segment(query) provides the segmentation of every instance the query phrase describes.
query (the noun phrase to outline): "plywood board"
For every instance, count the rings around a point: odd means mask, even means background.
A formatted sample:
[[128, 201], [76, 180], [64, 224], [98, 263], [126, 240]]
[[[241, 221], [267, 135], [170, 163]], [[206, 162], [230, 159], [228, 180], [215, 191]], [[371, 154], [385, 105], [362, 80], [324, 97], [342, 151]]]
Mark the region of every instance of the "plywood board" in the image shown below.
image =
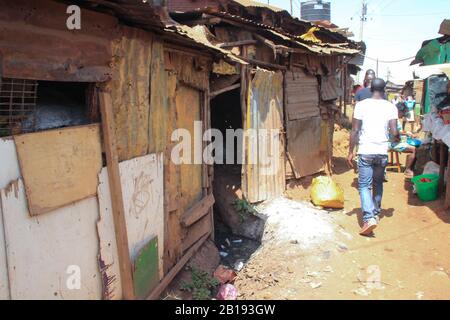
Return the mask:
[[194, 121], [201, 121], [200, 109], [201, 111], [200, 91], [191, 88], [181, 84], [177, 89], [176, 102], [177, 127], [185, 129], [189, 131], [191, 136], [191, 164], [184, 164], [180, 165], [181, 185], [181, 200], [180, 198], [182, 212], [184, 212], [191, 208], [195, 203], [201, 200], [202, 196], [202, 164], [194, 164], [194, 159], [195, 143], [194, 139], [195, 135], [194, 130]]
[[[11, 138], [0, 138], [0, 155], [1, 159], [0, 172], [0, 189], [6, 188], [11, 182], [16, 180], [20, 177], [20, 173], [14, 140]], [[8, 274], [7, 267], [6, 244], [4, 234], [4, 226], [2, 210], [0, 205], [0, 300], [10, 299]]]
[[[164, 238], [164, 204], [163, 171], [163, 153], [148, 155], [119, 163], [120, 174], [124, 200], [126, 224], [131, 260], [135, 261], [139, 252], [152, 238], [157, 237], [159, 244]], [[100, 245], [101, 249], [100, 258], [106, 264], [117, 264], [117, 249], [110, 250], [109, 244], [115, 243], [114, 226], [112, 222], [111, 205], [107, 168], [103, 168], [100, 174], [99, 196], [101, 222], [99, 230]], [[164, 247], [160, 243], [158, 253], [159, 257], [160, 278], [162, 278]], [[118, 268], [110, 266], [107, 274], [109, 278], [120, 279]], [[116, 280], [112, 286], [116, 292]]]
[[20, 135], [14, 137], [22, 175], [24, 180], [28, 202], [30, 214], [34, 216], [48, 212], [97, 194], [98, 176], [102, 166], [100, 131], [99, 125], [92, 125], [67, 128]]
[[4, 233], [4, 226], [2, 210], [0, 205], [0, 300], [6, 300], [10, 299], [9, 279], [8, 276], [7, 267], [6, 244]]
[[[30, 217], [27, 208], [27, 203], [23, 181], [20, 179], [0, 192], [7, 246], [8, 271], [10, 282], [11, 299], [101, 299], [101, 286], [100, 275], [97, 262], [98, 249], [98, 240], [95, 226], [98, 218], [98, 205], [97, 200], [94, 196], [42, 216]], [[73, 281], [78, 275], [80, 276], [80, 288], [76, 289], [77, 282]], [[68, 283], [75, 286], [69, 287]]]
[[1, 159], [0, 172], [0, 189], [7, 187], [11, 182], [17, 180], [20, 176], [20, 172], [14, 140], [11, 138], [0, 138], [0, 155]]

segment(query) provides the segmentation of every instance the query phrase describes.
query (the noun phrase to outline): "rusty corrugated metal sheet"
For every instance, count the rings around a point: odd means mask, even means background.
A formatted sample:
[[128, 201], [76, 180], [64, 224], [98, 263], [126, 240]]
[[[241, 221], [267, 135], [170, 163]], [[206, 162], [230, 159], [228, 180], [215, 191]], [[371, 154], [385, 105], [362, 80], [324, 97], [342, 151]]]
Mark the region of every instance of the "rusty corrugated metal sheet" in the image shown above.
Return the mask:
[[287, 143], [288, 151], [291, 156], [296, 175], [295, 177], [298, 178], [309, 176], [324, 170], [325, 162], [325, 158], [323, 150], [322, 138], [323, 132], [321, 124], [322, 120], [320, 116], [316, 117], [291, 121], [287, 121]]
[[[285, 189], [285, 170], [284, 141], [282, 133], [283, 125], [283, 76], [281, 72], [274, 72], [258, 69], [250, 84], [245, 125], [245, 129], [253, 129], [259, 134], [252, 139], [246, 139], [244, 145], [244, 152], [243, 179], [242, 183], [244, 196], [249, 202], [253, 203], [281, 196]], [[265, 154], [271, 157], [270, 162], [266, 162]], [[278, 135], [273, 135], [272, 129], [278, 130]], [[261, 129], [267, 129], [266, 133]]]
[[285, 78], [285, 90], [286, 108], [288, 120], [296, 120], [318, 116], [320, 112], [319, 105], [319, 88], [317, 78], [314, 76], [308, 75], [300, 69], [286, 71]]
[[113, 49], [115, 60], [115, 64], [114, 68], [118, 75], [115, 79], [108, 84], [111, 93], [115, 122], [118, 153], [120, 161], [127, 160], [136, 157], [148, 154], [149, 128], [150, 86], [150, 78], [152, 55], [152, 46], [153, 40], [151, 34], [143, 30], [126, 27], [124, 27], [121, 40], [113, 43]]
[[321, 98], [325, 101], [334, 100], [338, 98], [343, 95], [343, 91], [341, 87], [340, 88], [339, 80], [336, 76], [335, 74], [327, 76], [322, 76], [321, 79]]
[[[345, 54], [350, 55], [358, 53], [359, 50], [348, 48], [348, 43], [336, 44], [329, 43], [315, 44], [301, 39], [300, 36], [290, 34], [279, 28], [277, 28], [261, 23], [236, 15], [225, 12], [217, 12], [214, 10], [208, 9], [204, 9], [197, 12], [204, 12], [214, 16], [226, 18], [240, 23], [259, 28], [261, 32], [268, 32], [281, 41], [288, 41], [292, 45], [309, 50], [310, 52], [330, 55], [333, 54]], [[327, 32], [332, 32], [326, 28]]]

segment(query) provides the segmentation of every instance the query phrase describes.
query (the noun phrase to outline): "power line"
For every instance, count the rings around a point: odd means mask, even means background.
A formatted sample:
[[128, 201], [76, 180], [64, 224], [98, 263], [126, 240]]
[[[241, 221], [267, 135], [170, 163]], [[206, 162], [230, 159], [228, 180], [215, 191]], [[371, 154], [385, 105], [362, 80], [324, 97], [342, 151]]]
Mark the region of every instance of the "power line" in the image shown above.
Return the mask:
[[374, 14], [371, 16], [380, 17], [405, 17], [422, 16], [428, 16], [444, 14], [448, 14], [449, 13], [437, 12], [435, 13], [429, 13], [405, 14]]
[[367, 56], [361, 53], [358, 54], [370, 60], [375, 61], [381, 63], [387, 63], [385, 64], [391, 63], [395, 63], [407, 61], [415, 58], [415, 56], [410, 57], [402, 59], [390, 61], [381, 60]]

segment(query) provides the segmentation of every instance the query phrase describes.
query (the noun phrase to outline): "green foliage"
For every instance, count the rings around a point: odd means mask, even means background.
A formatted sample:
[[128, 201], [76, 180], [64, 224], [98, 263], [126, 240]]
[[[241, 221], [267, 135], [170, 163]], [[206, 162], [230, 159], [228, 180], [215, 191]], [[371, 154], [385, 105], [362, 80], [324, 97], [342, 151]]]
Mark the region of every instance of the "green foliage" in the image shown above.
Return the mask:
[[247, 220], [249, 216], [254, 215], [257, 213], [254, 207], [245, 200], [243, 199], [237, 199], [234, 203], [234, 207], [236, 211], [236, 212], [239, 216], [241, 223], [246, 221]]
[[180, 289], [184, 291], [191, 292], [194, 300], [207, 300], [211, 298], [211, 290], [218, 286], [221, 283], [216, 279], [210, 277], [207, 272], [201, 270], [194, 267], [189, 267], [191, 272], [191, 282], [184, 282], [180, 285]]

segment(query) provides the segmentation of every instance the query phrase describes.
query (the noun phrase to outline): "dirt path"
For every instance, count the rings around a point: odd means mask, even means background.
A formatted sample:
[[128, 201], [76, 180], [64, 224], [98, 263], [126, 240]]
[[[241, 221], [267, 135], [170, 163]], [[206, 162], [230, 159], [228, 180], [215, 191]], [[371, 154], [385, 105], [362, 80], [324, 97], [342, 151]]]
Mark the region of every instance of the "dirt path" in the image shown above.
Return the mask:
[[[334, 180], [345, 188], [345, 210], [326, 213], [332, 218], [337, 234], [336, 239], [324, 242], [308, 250], [299, 247], [296, 242], [270, 243], [260, 248], [239, 275], [236, 283], [241, 299], [450, 299], [450, 211], [442, 212], [443, 200], [425, 204], [420, 202], [411, 191], [413, 185], [405, 181], [403, 174], [389, 172], [389, 182], [385, 184], [384, 208], [380, 225], [376, 230], [375, 236], [371, 238], [358, 236], [360, 209], [359, 195], [356, 186], [356, 174], [346, 166], [342, 151], [346, 149], [345, 142], [347, 133], [343, 131], [336, 134], [337, 156], [334, 160]], [[290, 188], [286, 196], [295, 200], [309, 200], [309, 192], [310, 178]]]

